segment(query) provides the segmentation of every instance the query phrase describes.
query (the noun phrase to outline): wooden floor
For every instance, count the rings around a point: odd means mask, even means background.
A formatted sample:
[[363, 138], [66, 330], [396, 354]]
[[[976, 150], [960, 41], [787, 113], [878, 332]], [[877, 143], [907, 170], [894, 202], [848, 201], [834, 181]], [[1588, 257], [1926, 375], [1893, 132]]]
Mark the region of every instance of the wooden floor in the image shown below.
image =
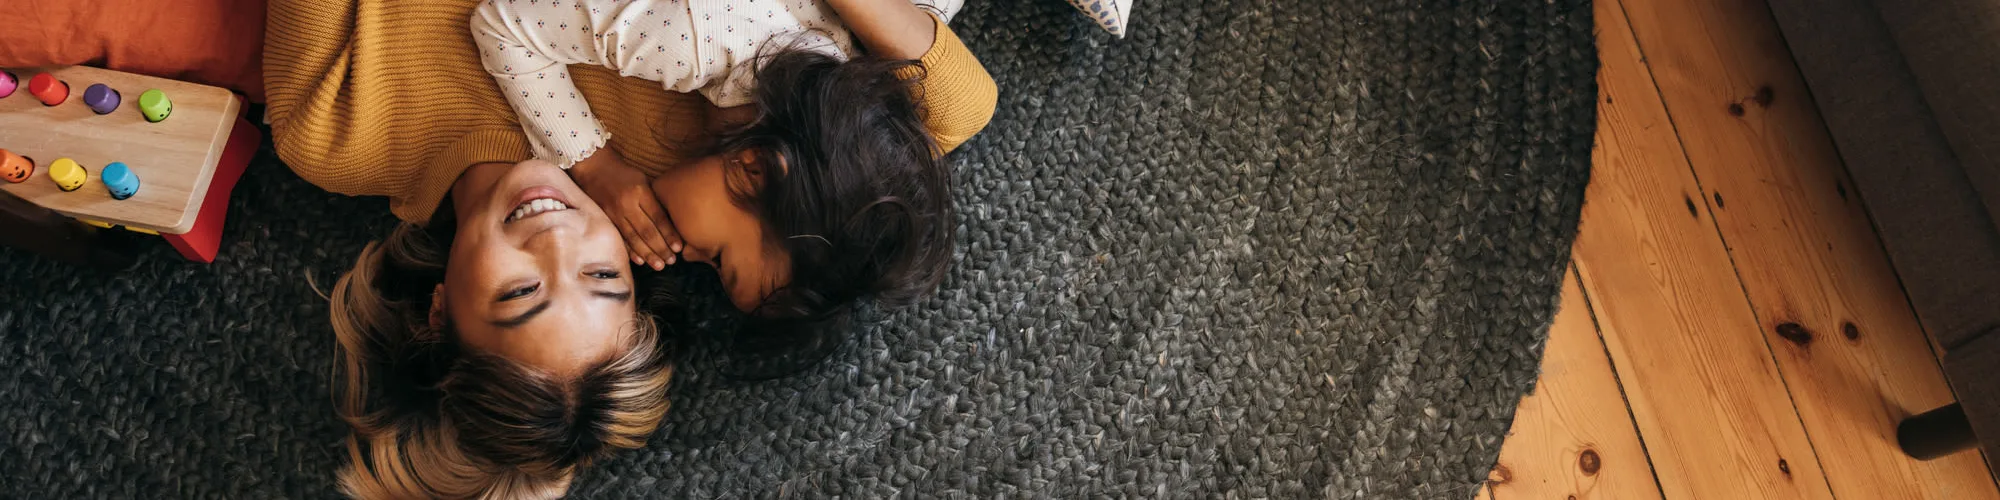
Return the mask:
[[1600, 113], [1592, 179], [1561, 312], [1551, 330], [1538, 391], [1525, 399], [1481, 499], [2000, 499], [1983, 457], [1972, 451], [1929, 462], [1908, 459], [1896, 449], [1892, 428], [1901, 418], [1952, 402], [1928, 336], [1919, 328], [1788, 51], [1766, 5], [1760, 0], [1598, 0]]

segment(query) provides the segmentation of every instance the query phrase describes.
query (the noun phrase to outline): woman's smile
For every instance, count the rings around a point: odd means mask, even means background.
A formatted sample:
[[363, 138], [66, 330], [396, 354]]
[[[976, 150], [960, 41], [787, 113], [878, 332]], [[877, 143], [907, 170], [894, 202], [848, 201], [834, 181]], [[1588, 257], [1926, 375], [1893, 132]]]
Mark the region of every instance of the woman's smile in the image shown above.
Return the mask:
[[573, 206], [560, 190], [549, 186], [534, 186], [523, 190], [516, 197], [516, 207], [503, 222], [509, 223], [544, 214], [572, 210]]

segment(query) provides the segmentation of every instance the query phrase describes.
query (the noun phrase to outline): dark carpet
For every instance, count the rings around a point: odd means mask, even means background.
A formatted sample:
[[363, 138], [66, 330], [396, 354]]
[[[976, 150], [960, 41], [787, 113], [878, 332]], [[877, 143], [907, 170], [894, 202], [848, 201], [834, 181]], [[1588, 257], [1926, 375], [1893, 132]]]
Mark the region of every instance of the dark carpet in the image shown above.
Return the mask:
[[[1129, 39], [1111, 39], [1059, 1], [973, 2], [957, 28], [998, 80], [1003, 95], [991, 128], [953, 156], [963, 221], [957, 266], [934, 299], [913, 307], [864, 313], [857, 335], [826, 363], [792, 377], [752, 384], [723, 377], [711, 342], [683, 350], [669, 419], [652, 445], [588, 472], [572, 490], [578, 497], [909, 497], [1468, 498], [1493, 463], [1519, 397], [1531, 390], [1587, 180], [1596, 96], [1591, 7], [1583, 0], [1521, 2], [1140, 0]], [[149, 248], [136, 269], [113, 273], [70, 267], [13, 250], [0, 250], [0, 498], [272, 498], [329, 496], [342, 433], [328, 395], [333, 342], [325, 305], [307, 282], [330, 283], [369, 239], [385, 235], [392, 222], [382, 200], [334, 197], [302, 182], [266, 153], [238, 187], [222, 257], [211, 266], [184, 263], [162, 244]], [[680, 313], [701, 319], [724, 306], [706, 297]]]

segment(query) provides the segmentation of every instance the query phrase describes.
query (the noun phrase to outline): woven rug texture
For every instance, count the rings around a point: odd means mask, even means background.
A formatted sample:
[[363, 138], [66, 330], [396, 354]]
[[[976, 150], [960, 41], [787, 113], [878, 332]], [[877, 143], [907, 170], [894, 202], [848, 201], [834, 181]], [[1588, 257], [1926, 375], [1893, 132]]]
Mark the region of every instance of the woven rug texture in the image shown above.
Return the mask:
[[[1063, 1], [972, 2], [954, 27], [996, 78], [1002, 95], [990, 128], [951, 156], [962, 224], [953, 272], [932, 299], [907, 308], [863, 310], [852, 338], [826, 362], [793, 376], [755, 383], [728, 378], [714, 341], [687, 341], [671, 391], [674, 407], [652, 444], [585, 472], [571, 490], [577, 498], [1469, 498], [1494, 463], [1518, 400], [1532, 389], [1588, 180], [1597, 98], [1591, 5], [1583, 0], [1504, 2], [1395, 0], [1139, 1], [1126, 39], [1111, 38]], [[344, 458], [329, 389], [334, 344], [325, 304], [308, 283], [330, 284], [369, 240], [386, 235], [393, 222], [382, 200], [333, 196], [294, 177], [266, 148], [235, 192], [221, 258], [210, 266], [184, 262], [162, 244], [147, 247], [136, 269], [113, 272], [74, 267], [0, 248], [0, 498], [322, 498], [334, 495], [331, 475]], [[695, 340], [727, 319], [709, 271], [671, 270], [667, 276], [697, 297], [689, 307], [660, 311]]]

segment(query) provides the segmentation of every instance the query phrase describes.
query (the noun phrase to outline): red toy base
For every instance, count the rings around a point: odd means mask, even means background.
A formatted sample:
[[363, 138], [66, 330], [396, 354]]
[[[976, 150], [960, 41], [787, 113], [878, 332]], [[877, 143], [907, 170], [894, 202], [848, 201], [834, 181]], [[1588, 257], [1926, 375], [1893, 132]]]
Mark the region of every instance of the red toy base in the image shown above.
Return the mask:
[[262, 139], [260, 131], [245, 118], [237, 117], [233, 128], [192, 229], [184, 234], [161, 234], [185, 259], [203, 263], [212, 263], [219, 252], [220, 240], [231, 193], [260, 144]]

